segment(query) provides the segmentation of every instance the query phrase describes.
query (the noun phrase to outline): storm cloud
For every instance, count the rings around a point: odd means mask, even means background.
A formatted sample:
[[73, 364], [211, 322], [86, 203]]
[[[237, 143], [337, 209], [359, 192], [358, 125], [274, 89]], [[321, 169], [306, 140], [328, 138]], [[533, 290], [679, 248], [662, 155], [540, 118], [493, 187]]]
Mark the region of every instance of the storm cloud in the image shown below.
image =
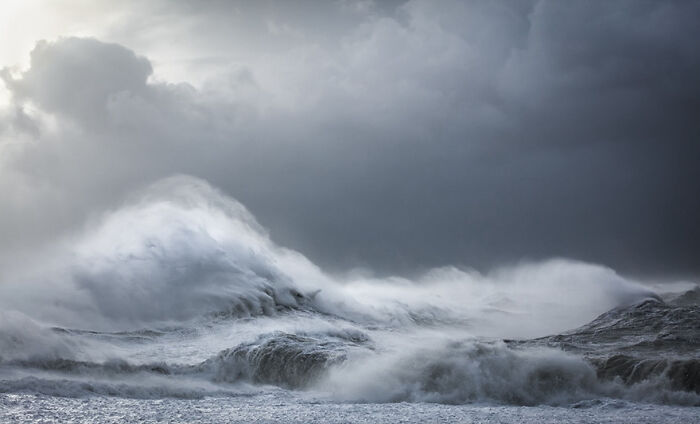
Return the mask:
[[[246, 205], [278, 243], [294, 248], [329, 269], [369, 268], [381, 273], [407, 273], [452, 263], [486, 269], [507, 262], [562, 256], [605, 264], [623, 272], [641, 275], [698, 276], [700, 268], [700, 106], [700, 3], [679, 1], [517, 2], [220, 2], [127, 3], [131, 14], [94, 37], [68, 36], [35, 43], [26, 69], [4, 68], [1, 78], [12, 99], [0, 112], [0, 244], [5, 262], [80, 227], [85, 221], [119, 204], [130, 191], [176, 173], [200, 176]], [[160, 76], [159, 69], [181, 75], [179, 82]], [[167, 58], [182, 58], [168, 69]]]

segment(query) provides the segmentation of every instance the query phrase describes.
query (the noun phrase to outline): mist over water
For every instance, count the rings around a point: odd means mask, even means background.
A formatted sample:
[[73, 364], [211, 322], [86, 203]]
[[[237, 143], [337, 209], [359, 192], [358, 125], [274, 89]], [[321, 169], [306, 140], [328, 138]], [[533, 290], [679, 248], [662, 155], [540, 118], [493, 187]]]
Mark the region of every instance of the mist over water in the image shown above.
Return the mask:
[[352, 273], [331, 276], [298, 252], [279, 246], [243, 206], [201, 180], [181, 175], [157, 182], [133, 195], [120, 207], [88, 223], [80, 234], [72, 235], [37, 254], [37, 262], [3, 277], [0, 288], [0, 379], [3, 392], [27, 391], [62, 396], [81, 396], [89, 393], [131, 398], [234, 396], [261, 390], [293, 390], [340, 401], [469, 403], [492, 402], [503, 404], [567, 404], [604, 397], [678, 404], [700, 404], [700, 398], [691, 382], [685, 386], [669, 376], [674, 366], [698, 373], [695, 357], [686, 355], [688, 363], [659, 365], [642, 379], [628, 381], [613, 372], [613, 378], [600, 379], [600, 368], [581, 351], [527, 340], [568, 332], [611, 310], [631, 310], [646, 302], [665, 305], [656, 293], [606, 267], [562, 259], [510, 265], [484, 273], [457, 267], [437, 268], [412, 279], [400, 277], [380, 278]]

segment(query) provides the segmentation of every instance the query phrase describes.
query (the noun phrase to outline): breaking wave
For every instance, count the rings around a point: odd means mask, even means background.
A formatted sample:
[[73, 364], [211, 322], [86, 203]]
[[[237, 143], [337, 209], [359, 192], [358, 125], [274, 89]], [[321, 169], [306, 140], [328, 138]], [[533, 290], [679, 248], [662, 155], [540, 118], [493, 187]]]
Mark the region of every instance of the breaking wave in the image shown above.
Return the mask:
[[399, 353], [334, 369], [330, 376], [330, 387], [340, 399], [378, 402], [433, 402], [455, 404], [482, 402], [523, 405], [570, 405], [581, 401], [602, 398], [615, 398], [639, 401], [668, 403], [700, 406], [700, 393], [697, 389], [697, 361], [673, 363], [666, 368], [662, 367], [636, 379], [629, 378], [629, 369], [612, 368], [608, 362], [597, 365], [581, 357], [558, 350], [543, 348], [513, 349], [500, 342], [458, 341], [434, 347]]
[[413, 279], [352, 274], [331, 276], [296, 251], [278, 246], [242, 205], [197, 179], [182, 176], [163, 180], [134, 195], [120, 208], [90, 223], [81, 233], [65, 239], [40, 254], [31, 268], [3, 276], [0, 286], [0, 391], [25, 391], [58, 396], [189, 397], [241, 395], [257, 390], [304, 390], [316, 396], [346, 401], [539, 404], [567, 404], [603, 397], [698, 405], [698, 307], [692, 290], [667, 303], [649, 289], [602, 266], [560, 259], [508, 266], [485, 273], [454, 267], [435, 269]]

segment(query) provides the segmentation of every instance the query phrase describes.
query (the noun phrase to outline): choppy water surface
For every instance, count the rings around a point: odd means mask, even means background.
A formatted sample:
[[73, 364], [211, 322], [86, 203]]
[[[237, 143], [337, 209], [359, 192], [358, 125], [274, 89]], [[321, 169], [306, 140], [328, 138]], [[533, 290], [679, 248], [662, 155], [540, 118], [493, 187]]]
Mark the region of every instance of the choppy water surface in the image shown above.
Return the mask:
[[278, 393], [248, 397], [214, 397], [196, 400], [168, 398], [152, 400], [94, 396], [79, 398], [57, 398], [25, 394], [1, 395], [0, 422], [83, 422], [117, 423], [130, 422], [244, 423], [253, 422], [276, 423], [386, 423], [409, 422], [436, 423], [563, 423], [692, 423], [697, 422], [697, 408], [609, 401], [570, 407], [556, 407], [546, 406], [526, 407], [503, 405], [453, 405], [422, 403], [328, 403], [310, 402], [291, 393]]
[[235, 422], [260, 421], [335, 422], [459, 421], [468, 422], [693, 422], [700, 411], [700, 292], [692, 286], [672, 294], [656, 293], [601, 266], [561, 260], [516, 265], [484, 274], [457, 268], [435, 269], [416, 279], [376, 278], [360, 273], [330, 276], [296, 252], [277, 246], [241, 205], [194, 179], [174, 178], [156, 184], [118, 210], [97, 220], [78, 236], [39, 253], [30, 267], [23, 263], [3, 277], [0, 294], [0, 421], [132, 421]]

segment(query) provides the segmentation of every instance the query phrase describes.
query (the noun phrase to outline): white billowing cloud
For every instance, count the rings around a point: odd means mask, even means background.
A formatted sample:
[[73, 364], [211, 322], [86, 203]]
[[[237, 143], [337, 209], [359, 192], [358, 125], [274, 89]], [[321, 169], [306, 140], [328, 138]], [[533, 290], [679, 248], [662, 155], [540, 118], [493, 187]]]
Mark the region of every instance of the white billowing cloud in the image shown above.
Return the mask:
[[29, 100], [48, 113], [79, 120], [81, 124], [88, 126], [105, 119], [108, 105], [124, 94], [130, 93], [142, 96], [147, 89], [146, 80], [153, 71], [147, 59], [136, 56], [132, 51], [115, 44], [106, 44], [93, 39], [69, 38], [60, 41], [58, 45], [41, 40], [31, 53], [31, 68], [21, 74], [21, 79], [15, 79], [6, 71], [2, 79], [18, 101]]

